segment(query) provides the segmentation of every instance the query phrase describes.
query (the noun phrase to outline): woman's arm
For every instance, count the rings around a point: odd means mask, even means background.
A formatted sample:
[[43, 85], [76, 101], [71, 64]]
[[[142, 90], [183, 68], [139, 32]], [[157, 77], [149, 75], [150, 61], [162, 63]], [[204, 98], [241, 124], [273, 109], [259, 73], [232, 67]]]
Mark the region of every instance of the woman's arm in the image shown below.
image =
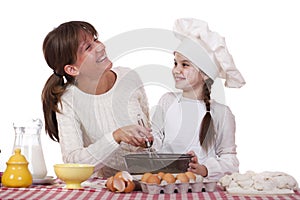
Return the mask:
[[58, 123], [60, 142], [61, 149], [64, 162], [79, 163], [86, 163], [95, 165], [95, 171], [103, 166], [103, 161], [108, 158], [111, 153], [117, 149], [119, 145], [114, 139], [112, 133], [103, 134], [103, 137], [100, 137], [100, 139], [93, 143], [91, 142], [89, 137], [81, 123], [76, 114], [73, 110], [72, 105], [63, 102], [63, 106], [61, 110], [62, 114], [58, 113], [56, 114]]

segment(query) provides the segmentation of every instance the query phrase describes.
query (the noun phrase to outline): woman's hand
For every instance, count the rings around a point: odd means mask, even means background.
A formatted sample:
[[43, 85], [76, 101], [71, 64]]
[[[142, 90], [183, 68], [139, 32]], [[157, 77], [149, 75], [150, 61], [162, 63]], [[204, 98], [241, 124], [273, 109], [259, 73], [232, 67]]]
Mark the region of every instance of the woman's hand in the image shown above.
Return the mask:
[[190, 171], [194, 173], [202, 176], [205, 177], [208, 175], [208, 171], [206, 167], [207, 166], [202, 165], [198, 163], [198, 159], [195, 153], [193, 152], [195, 151], [189, 151], [187, 154], [192, 156], [191, 161], [189, 164], [189, 165], [188, 171]]
[[113, 132], [113, 136], [116, 142], [121, 143], [119, 142], [124, 142], [130, 144], [134, 146], [140, 146], [145, 147], [145, 142], [147, 138], [149, 141], [153, 141], [153, 137], [151, 133], [152, 130], [149, 128], [138, 125], [130, 125], [128, 126], [122, 127]]

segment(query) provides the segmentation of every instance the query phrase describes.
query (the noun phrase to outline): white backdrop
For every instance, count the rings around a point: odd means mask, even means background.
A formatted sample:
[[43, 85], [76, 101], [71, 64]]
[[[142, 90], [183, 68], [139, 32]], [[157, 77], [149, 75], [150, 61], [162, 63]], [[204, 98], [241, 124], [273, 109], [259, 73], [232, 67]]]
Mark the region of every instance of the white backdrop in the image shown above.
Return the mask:
[[[61, 23], [71, 20], [84, 20], [93, 24], [98, 30], [100, 34], [100, 40], [105, 41], [118, 34], [138, 28], [154, 28], [171, 29], [176, 18], [191, 17], [202, 19], [208, 22], [211, 29], [218, 32], [225, 37], [230, 52], [234, 58], [236, 65], [243, 75], [247, 83], [242, 89], [225, 89], [226, 101], [235, 115], [237, 126], [236, 136], [241, 172], [252, 170], [258, 172], [267, 170], [288, 172], [300, 182], [299, 160], [299, 126], [300, 99], [297, 93], [298, 89], [300, 32], [300, 13], [296, 4], [297, 0], [274, 1], [260, 0], [245, 1], [231, 0], [221, 1], [213, 0], [207, 1], [197, 0], [183, 1], [179, 0], [125, 1], [73, 1], [52, 0], [47, 3], [44, 1], [1, 1], [0, 6], [1, 10], [0, 14], [1, 24], [0, 39], [1, 73], [0, 84], [1, 90], [0, 121], [0, 171], [5, 171], [6, 163], [12, 152], [14, 136], [12, 125], [13, 121], [20, 118], [37, 117], [43, 119], [40, 96], [44, 83], [52, 72], [45, 63], [42, 53], [42, 42], [47, 33]], [[172, 66], [173, 57], [161, 56], [149, 51], [142, 55], [130, 55], [114, 63], [133, 68], [142, 65], [156, 63]], [[60, 146], [48, 138], [43, 131], [42, 136], [42, 142], [48, 171], [48, 175], [54, 175], [52, 164], [61, 162]], [[163, 90], [157, 86], [146, 88], [149, 95], [150, 105], [156, 104]]]

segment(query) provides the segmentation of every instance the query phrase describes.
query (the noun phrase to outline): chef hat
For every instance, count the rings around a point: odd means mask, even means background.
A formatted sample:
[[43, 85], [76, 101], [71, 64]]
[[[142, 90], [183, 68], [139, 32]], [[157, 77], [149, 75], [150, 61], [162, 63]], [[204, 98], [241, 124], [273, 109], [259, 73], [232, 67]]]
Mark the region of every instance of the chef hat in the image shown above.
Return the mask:
[[181, 54], [187, 58], [207, 75], [214, 80], [218, 77], [224, 79], [225, 79], [225, 87], [239, 88], [246, 84], [244, 79], [238, 70], [235, 66], [233, 59], [226, 46], [225, 39], [217, 33], [210, 31], [206, 22], [199, 20], [191, 18], [182, 18], [176, 20], [173, 28], [175, 36], [181, 40], [180, 44], [175, 51]]

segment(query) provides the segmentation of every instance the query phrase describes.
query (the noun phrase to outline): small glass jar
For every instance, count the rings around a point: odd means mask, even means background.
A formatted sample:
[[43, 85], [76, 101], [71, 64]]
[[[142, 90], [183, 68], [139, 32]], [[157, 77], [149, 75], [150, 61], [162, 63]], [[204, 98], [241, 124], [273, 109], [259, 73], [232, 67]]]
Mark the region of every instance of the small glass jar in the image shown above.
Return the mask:
[[32, 175], [33, 179], [42, 179], [47, 175], [47, 171], [43, 153], [40, 137], [41, 130], [43, 125], [41, 120], [39, 119], [32, 119], [32, 120], [16, 122], [13, 125], [15, 133], [15, 138], [13, 150], [20, 148], [23, 153], [29, 163], [28, 167]]

